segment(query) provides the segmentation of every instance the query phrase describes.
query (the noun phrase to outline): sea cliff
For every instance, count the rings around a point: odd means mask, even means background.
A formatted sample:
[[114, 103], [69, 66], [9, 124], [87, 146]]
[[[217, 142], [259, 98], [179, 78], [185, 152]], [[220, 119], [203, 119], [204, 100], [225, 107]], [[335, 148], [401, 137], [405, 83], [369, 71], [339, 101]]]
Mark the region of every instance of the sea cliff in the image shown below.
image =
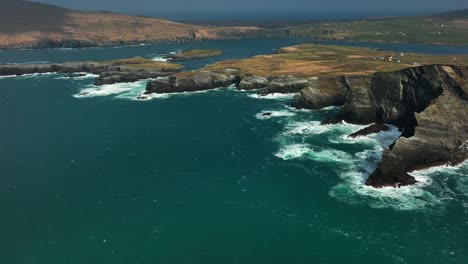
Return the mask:
[[[320, 108], [327, 105], [336, 105], [343, 101], [340, 112], [333, 122], [341, 120], [352, 123], [367, 124], [377, 123], [382, 124], [392, 124], [398, 127], [403, 131], [403, 135], [383, 153], [383, 157], [378, 167], [367, 180], [366, 184], [376, 187], [409, 185], [415, 183], [415, 179], [408, 173], [414, 170], [445, 164], [454, 165], [462, 162], [468, 158], [468, 66], [431, 65], [390, 72], [382, 72], [367, 76], [342, 77], [334, 79], [319, 79], [318, 83], [334, 88], [327, 90], [327, 97], [320, 93], [320, 85], [302, 90], [294, 99], [293, 105], [300, 108]], [[336, 99], [330, 101], [330, 96]]]

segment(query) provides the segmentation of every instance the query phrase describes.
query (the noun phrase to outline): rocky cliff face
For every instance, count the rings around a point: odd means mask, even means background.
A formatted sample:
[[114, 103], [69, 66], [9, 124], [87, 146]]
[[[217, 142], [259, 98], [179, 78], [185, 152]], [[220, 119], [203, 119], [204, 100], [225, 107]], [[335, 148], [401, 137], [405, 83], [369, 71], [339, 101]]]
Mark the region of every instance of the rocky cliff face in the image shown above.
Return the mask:
[[[403, 130], [403, 136], [384, 152], [382, 160], [376, 170], [368, 179], [366, 184], [377, 187], [414, 184], [416, 180], [407, 173], [413, 170], [444, 164], [454, 164], [462, 162], [468, 158], [468, 67], [433, 65], [406, 69], [394, 72], [377, 73], [369, 76], [346, 77], [337, 82], [344, 86], [332, 86], [327, 95], [321, 95], [317, 88], [308, 88], [301, 91], [294, 100], [294, 105], [298, 107], [313, 108], [319, 108], [329, 105], [338, 104], [343, 97], [344, 89], [348, 89], [338, 118], [348, 122], [364, 124], [377, 123], [386, 123], [395, 125]], [[331, 82], [319, 79], [319, 82]], [[330, 96], [337, 99], [330, 101]]]
[[176, 76], [175, 75], [165, 78], [158, 79], [154, 81], [148, 82], [145, 94], [158, 93], [169, 93], [190, 92], [207, 90], [229, 86], [235, 84], [239, 82], [239, 77], [234, 73], [225, 72], [221, 73], [205, 71], [201, 71], [193, 74]]
[[344, 104], [349, 88], [348, 83], [352, 77], [321, 77], [312, 81], [308, 87], [300, 91], [293, 99], [293, 107], [299, 108], [314, 109], [318, 109], [323, 108], [329, 106], [339, 106]]

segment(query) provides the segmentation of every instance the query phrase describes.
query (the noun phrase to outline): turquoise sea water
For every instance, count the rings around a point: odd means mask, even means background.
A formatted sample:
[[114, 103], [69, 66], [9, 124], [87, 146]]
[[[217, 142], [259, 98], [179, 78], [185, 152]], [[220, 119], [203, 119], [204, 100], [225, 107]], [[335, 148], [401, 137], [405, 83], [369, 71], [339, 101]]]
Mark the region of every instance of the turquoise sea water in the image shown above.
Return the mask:
[[[399, 135], [396, 130], [350, 141], [346, 136], [361, 127], [349, 124], [319, 126], [319, 121], [334, 115], [338, 109], [330, 108], [314, 111], [299, 111], [289, 108], [291, 95], [262, 98], [230, 88], [191, 94], [162, 95], [147, 101], [133, 100], [144, 88], [145, 82], [94, 87], [92, 77], [72, 79], [53, 74], [6, 78], [0, 78], [0, 183], [0, 263], [170, 263], [468, 263], [468, 165], [452, 168], [441, 168], [415, 173], [422, 184], [406, 188], [376, 190], [362, 186], [363, 181], [378, 161], [382, 150]], [[224, 49], [225, 57], [187, 62], [187, 68], [196, 68], [218, 59], [237, 58], [270, 52], [274, 48], [295, 44], [298, 40], [245, 40], [77, 50], [0, 51], [0, 62], [55, 61], [122, 58], [134, 56], [157, 57], [164, 53], [192, 47]], [[392, 49], [441, 53], [468, 53], [467, 48], [402, 45]], [[85, 98], [76, 96], [84, 88], [91, 93]], [[274, 114], [269, 118], [262, 116], [266, 111]]]

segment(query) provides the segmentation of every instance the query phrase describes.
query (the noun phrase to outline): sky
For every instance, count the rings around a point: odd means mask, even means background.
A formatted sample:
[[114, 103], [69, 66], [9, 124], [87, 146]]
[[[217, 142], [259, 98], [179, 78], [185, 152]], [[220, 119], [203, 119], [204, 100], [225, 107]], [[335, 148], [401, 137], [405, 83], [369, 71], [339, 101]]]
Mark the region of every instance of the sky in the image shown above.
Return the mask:
[[80, 10], [104, 10], [130, 14], [148, 15], [180, 20], [223, 19], [307, 19], [311, 20], [327, 18], [349, 18], [375, 16], [392, 16], [434, 13], [464, 8], [468, 8], [468, 0], [231, 0], [227, 1], [221, 0], [33, 0], [39, 2], [48, 3]]

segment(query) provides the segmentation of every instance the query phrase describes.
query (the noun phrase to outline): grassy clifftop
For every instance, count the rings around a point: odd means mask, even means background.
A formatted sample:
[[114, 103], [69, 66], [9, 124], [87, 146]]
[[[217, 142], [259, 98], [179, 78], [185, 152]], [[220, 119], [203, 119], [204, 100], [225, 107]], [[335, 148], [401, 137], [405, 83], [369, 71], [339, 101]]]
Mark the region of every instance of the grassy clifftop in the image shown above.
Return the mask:
[[409, 53], [403, 53], [388, 51], [379, 51], [374, 49], [342, 46], [316, 45], [308, 44], [284, 48], [277, 54], [256, 56], [251, 58], [238, 60], [231, 60], [215, 63], [207, 66], [202, 70], [209, 70], [238, 69], [241, 74], [246, 75], [271, 76], [278, 75], [291, 75], [305, 77], [351, 75], [369, 74], [379, 71], [392, 71], [415, 66], [434, 64], [468, 64], [468, 56], [435, 56], [423, 54]]

